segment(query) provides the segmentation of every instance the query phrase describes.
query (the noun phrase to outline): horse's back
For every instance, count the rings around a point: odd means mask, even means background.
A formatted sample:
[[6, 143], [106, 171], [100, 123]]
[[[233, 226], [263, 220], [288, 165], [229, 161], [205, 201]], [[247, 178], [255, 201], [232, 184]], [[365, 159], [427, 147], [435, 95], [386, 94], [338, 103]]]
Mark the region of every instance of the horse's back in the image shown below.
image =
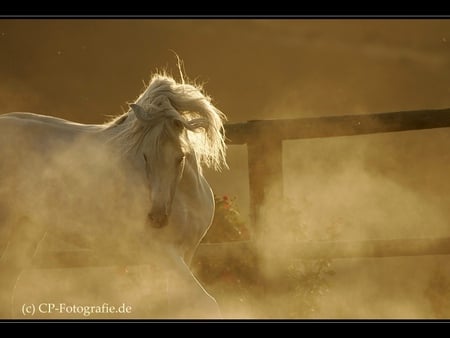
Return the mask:
[[[146, 200], [145, 187], [137, 181], [137, 175], [129, 170], [121, 159], [115, 156], [102, 135], [92, 131], [101, 130], [100, 126], [90, 125], [75, 125], [71, 122], [51, 117], [25, 113], [0, 115], [0, 195], [0, 213], [2, 208], [10, 214], [20, 217], [25, 214], [35, 222], [44, 223], [49, 227], [64, 230], [69, 229], [74, 232], [89, 232], [95, 237], [103, 233], [104, 238], [119, 230], [119, 224], [126, 224], [131, 215], [140, 215], [145, 212], [141, 206]], [[125, 201], [141, 201], [127, 204], [134, 207], [128, 212], [122, 211]]]
[[82, 138], [83, 133], [78, 130], [65, 127], [63, 120], [46, 116], [39, 115], [28, 113], [11, 113], [9, 114], [0, 115], [0, 181], [10, 181], [15, 178], [22, 179], [26, 176], [35, 175], [41, 175], [45, 167], [50, 164], [55, 154], [60, 153], [72, 146], [76, 140]]
[[[0, 212], [4, 214], [18, 213], [25, 213], [32, 214], [29, 210], [42, 206], [41, 214], [45, 208], [44, 202], [56, 205], [66, 196], [71, 184], [75, 184], [78, 180], [73, 169], [82, 166], [82, 151], [87, 147], [81, 145], [86, 139], [86, 134], [79, 130], [66, 127], [63, 120], [50, 117], [26, 113], [13, 113], [0, 115]], [[95, 149], [99, 148], [93, 143], [94, 139], [89, 139], [89, 144]]]
[[65, 120], [57, 117], [21, 112], [0, 115], [0, 132], [1, 141], [8, 143], [21, 141], [24, 146], [28, 140], [28, 145], [38, 143], [48, 139], [46, 146], [49, 147], [53, 144], [56, 145], [64, 141], [69, 142], [82, 136], [92, 134], [93, 131], [101, 130], [101, 126], [95, 125], [86, 125]]

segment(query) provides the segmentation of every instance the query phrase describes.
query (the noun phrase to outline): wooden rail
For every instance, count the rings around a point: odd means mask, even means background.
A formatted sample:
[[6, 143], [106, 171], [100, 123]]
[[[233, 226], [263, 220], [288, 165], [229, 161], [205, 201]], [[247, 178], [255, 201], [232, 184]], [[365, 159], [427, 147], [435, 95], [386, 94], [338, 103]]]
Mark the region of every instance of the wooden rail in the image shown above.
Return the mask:
[[331, 116], [273, 120], [253, 120], [241, 123], [230, 123], [225, 126], [228, 142], [233, 145], [246, 144], [257, 142], [261, 142], [262, 139], [270, 141], [274, 139], [285, 140], [316, 138], [362, 135], [367, 134], [393, 132], [448, 127], [450, 127], [450, 108], [435, 110], [424, 110], [381, 113], [358, 115]]
[[[291, 248], [293, 258], [313, 259], [320, 258], [349, 258], [382, 257], [417, 256], [450, 254], [450, 237], [445, 238], [399, 239], [382, 240], [338, 241], [301, 241], [296, 244], [295, 248]], [[201, 244], [196, 254], [199, 257], [206, 257], [210, 259], [219, 260], [229, 259], [232, 256], [236, 258], [245, 256], [255, 250], [253, 242], [230, 242], [232, 243]]]
[[[292, 257], [296, 259], [339, 258], [343, 259], [352, 258], [421, 256], [428, 255], [450, 255], [450, 237], [446, 238], [401, 239], [381, 240], [341, 241], [310, 241], [298, 242], [295, 248], [291, 248], [293, 253]], [[119, 258], [89, 250], [79, 250], [77, 251], [44, 251], [35, 257], [33, 266], [41, 268], [70, 268], [99, 266], [136, 265], [151, 265], [153, 261], [143, 257], [126, 261], [123, 257]], [[255, 255], [257, 250], [253, 241], [243, 241], [235, 242], [208, 244], [201, 244], [196, 253], [196, 259], [204, 258], [219, 262], [234, 259], [238, 260], [249, 255]]]

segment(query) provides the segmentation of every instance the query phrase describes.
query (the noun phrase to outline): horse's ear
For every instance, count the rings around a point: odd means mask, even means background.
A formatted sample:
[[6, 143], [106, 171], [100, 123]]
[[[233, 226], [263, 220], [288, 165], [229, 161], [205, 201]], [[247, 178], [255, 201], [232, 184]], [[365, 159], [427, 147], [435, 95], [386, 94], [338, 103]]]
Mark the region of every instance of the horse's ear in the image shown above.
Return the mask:
[[131, 105], [130, 103], [130, 107], [133, 111], [138, 120], [142, 121], [146, 121], [148, 118], [147, 114], [144, 109], [144, 108], [137, 104], [132, 103]]

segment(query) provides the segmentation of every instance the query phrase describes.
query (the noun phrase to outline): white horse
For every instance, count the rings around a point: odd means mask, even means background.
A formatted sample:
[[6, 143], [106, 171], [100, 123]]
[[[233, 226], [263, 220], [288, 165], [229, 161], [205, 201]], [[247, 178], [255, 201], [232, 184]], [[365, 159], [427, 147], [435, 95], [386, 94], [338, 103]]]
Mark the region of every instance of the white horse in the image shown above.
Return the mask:
[[20, 272], [29, 265], [45, 232], [64, 233], [67, 238], [83, 237], [83, 241], [100, 250], [131, 256], [137, 252], [151, 260], [157, 259], [164, 263], [170, 273], [169, 284], [169, 317], [219, 317], [220, 313], [215, 301], [202, 287], [188, 268], [196, 248], [211, 224], [214, 212], [214, 198], [210, 187], [202, 173], [203, 165], [219, 170], [226, 165], [223, 122], [226, 116], [212, 105], [210, 98], [203, 93], [201, 88], [192, 84], [178, 83], [168, 75], [156, 74], [144, 91], [130, 107], [129, 111], [107, 123], [98, 125], [80, 124], [53, 117], [26, 113], [0, 114], [0, 231], [3, 247], [0, 263], [0, 316], [9, 317], [11, 312], [11, 294]]

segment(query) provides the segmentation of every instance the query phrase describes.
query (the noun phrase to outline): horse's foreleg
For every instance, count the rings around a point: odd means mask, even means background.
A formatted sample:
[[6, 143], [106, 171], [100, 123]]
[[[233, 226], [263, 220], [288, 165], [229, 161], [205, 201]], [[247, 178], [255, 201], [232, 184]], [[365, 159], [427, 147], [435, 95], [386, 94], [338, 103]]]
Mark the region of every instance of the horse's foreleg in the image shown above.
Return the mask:
[[168, 274], [168, 294], [169, 312], [179, 318], [221, 318], [221, 313], [218, 305], [216, 301], [203, 287], [193, 274], [181, 256], [173, 255], [172, 268]]
[[0, 318], [11, 318], [13, 313], [12, 308], [14, 292], [17, 281], [22, 271], [30, 266], [38, 245], [43, 236], [43, 230], [27, 221], [23, 221], [19, 224], [15, 224], [12, 230], [5, 248], [0, 259]]

